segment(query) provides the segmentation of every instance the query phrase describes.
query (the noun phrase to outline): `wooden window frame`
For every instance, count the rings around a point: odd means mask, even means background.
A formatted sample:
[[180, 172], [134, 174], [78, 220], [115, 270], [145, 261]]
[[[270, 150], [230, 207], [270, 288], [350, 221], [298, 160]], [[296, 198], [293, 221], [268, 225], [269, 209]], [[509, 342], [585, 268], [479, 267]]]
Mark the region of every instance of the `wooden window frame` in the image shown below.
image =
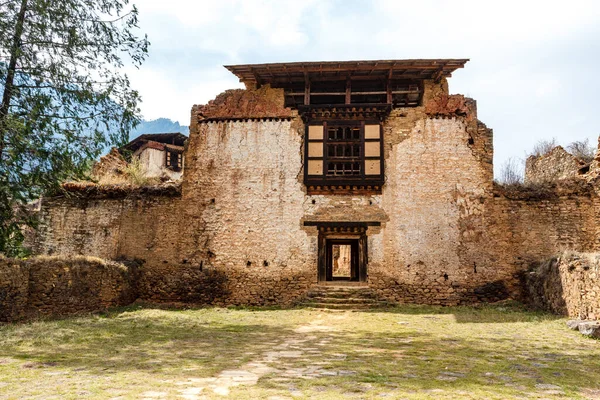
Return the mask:
[[[166, 168], [175, 172], [180, 172], [183, 168], [183, 153], [177, 152], [178, 151], [165, 150], [165, 166]], [[176, 157], [177, 161], [176, 166], [172, 165], [171, 161], [173, 157]]]
[[[385, 177], [383, 144], [384, 140], [383, 135], [383, 127], [381, 122], [377, 120], [326, 120], [311, 122], [305, 126], [304, 172], [304, 182], [308, 189], [309, 194], [324, 191], [333, 191], [339, 193], [347, 192], [368, 191], [380, 192]], [[328, 175], [328, 127], [333, 126], [360, 126], [360, 174], [353, 176], [349, 175], [345, 176], [334, 176]], [[380, 174], [376, 175], [370, 175], [366, 174], [365, 165], [365, 160], [376, 160], [378, 159], [380, 163]], [[379, 157], [369, 156], [365, 156], [365, 143], [369, 142], [379, 142]], [[323, 153], [322, 157], [309, 157], [309, 143], [318, 143], [323, 142]], [[369, 139], [365, 138], [365, 125], [379, 125], [379, 138], [375, 139]], [[321, 175], [310, 175], [308, 166], [311, 160], [315, 161], [322, 160], [323, 166]], [[309, 133], [310, 126], [321, 126], [323, 129], [323, 135], [322, 139], [309, 139]]]

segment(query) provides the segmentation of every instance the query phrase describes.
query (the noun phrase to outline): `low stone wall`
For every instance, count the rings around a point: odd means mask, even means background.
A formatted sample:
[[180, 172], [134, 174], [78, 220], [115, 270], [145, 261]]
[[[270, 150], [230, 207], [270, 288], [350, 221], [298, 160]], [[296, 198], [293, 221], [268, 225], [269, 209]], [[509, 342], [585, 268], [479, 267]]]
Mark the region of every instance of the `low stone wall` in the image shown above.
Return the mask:
[[51, 257], [43, 256], [24, 261], [5, 259], [0, 260], [0, 321], [13, 321], [38, 314], [61, 315], [102, 310], [110, 307], [130, 304], [137, 298], [134, 271], [119, 263], [106, 261], [97, 258], [80, 256], [68, 257]]
[[0, 321], [10, 321], [18, 319], [25, 315], [27, 305], [29, 288], [29, 269], [21, 262], [12, 259], [0, 258]]
[[234, 305], [292, 305], [308, 291], [309, 287], [316, 283], [316, 275], [311, 271], [289, 271], [284, 275], [280, 271], [270, 270], [266, 267], [260, 267], [260, 270], [250, 267], [245, 270], [237, 268], [227, 270], [212, 267], [184, 266], [180, 265], [175, 268], [168, 266], [162, 268], [154, 266], [140, 269], [140, 280], [138, 284], [140, 299], [152, 302], [178, 302], [217, 305], [223, 306]]
[[518, 298], [520, 294], [518, 279], [499, 280], [492, 282], [483, 282], [478, 285], [474, 283], [468, 284], [458, 282], [442, 277], [436, 281], [413, 283], [408, 283], [389, 275], [372, 273], [369, 278], [369, 286], [376, 291], [378, 299], [393, 302], [411, 304], [424, 304], [450, 306], [500, 301], [510, 298]]
[[559, 257], [555, 257], [543, 263], [533, 271], [526, 275], [526, 290], [528, 302], [535, 307], [574, 318], [595, 320], [600, 318], [600, 254], [565, 253]]

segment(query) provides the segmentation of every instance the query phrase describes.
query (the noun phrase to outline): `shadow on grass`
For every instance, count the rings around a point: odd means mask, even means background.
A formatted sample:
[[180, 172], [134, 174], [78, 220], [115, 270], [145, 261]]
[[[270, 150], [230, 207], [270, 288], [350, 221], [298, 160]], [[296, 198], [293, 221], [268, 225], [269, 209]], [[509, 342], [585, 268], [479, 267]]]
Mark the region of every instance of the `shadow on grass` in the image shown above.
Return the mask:
[[[148, 379], [148, 385], [160, 386], [167, 380], [180, 380], [190, 375], [198, 378], [216, 376], [223, 370], [236, 368], [250, 361], [265, 360], [265, 354], [278, 351], [277, 346], [287, 341], [295, 346], [278, 348], [303, 353], [298, 357], [281, 357], [271, 365], [279, 371], [262, 377], [256, 386], [235, 388], [233, 399], [238, 391], [245, 391], [239, 398], [259, 398], [269, 391], [289, 391], [290, 385], [299, 388], [310, 397], [338, 398], [365, 391], [365, 396], [374, 397], [377, 392], [418, 393], [429, 390], [467, 391], [477, 398], [506, 398], [520, 395], [524, 390], [544, 394], [536, 385], [556, 384], [569, 396], [576, 395], [583, 388], [600, 389], [600, 370], [597, 365], [600, 350], [595, 344], [568, 330], [560, 331], [547, 315], [521, 312], [517, 308], [504, 310], [505, 304], [479, 307], [453, 307], [407, 306], [340, 314], [300, 309], [269, 312], [265, 309], [241, 310], [218, 309], [165, 311], [157, 308], [128, 307], [111, 311], [105, 314], [54, 321], [41, 321], [0, 327], [0, 355], [22, 361], [12, 367], [13, 381], [19, 382], [19, 374], [23, 369], [60, 368], [87, 372], [86, 376], [109, 377], [113, 374], [122, 374], [121, 388], [138, 379]], [[281, 377], [284, 371], [315, 367], [330, 372], [310, 379]], [[327, 325], [329, 329], [300, 331], [294, 328]], [[42, 373], [36, 376], [46, 385], [54, 379]], [[471, 321], [480, 322], [486, 319], [495, 325], [461, 323]], [[532, 324], [511, 324], [518, 321]]]
[[492, 304], [484, 304], [469, 306], [442, 306], [420, 305], [401, 304], [369, 309], [358, 309], [350, 311], [357, 313], [383, 313], [413, 315], [422, 315], [426, 318], [434, 318], [435, 315], [454, 315], [456, 323], [504, 323], [531, 322], [543, 320], [553, 320], [562, 319], [563, 317], [541, 311], [533, 311], [527, 308], [527, 306], [519, 302], [511, 301]]
[[[404, 325], [399, 331], [372, 332], [366, 324], [358, 324], [344, 331], [318, 335], [308, 346], [314, 346], [326, 336], [328, 342], [316, 359], [306, 362], [304, 366], [327, 361], [326, 369], [329, 373], [309, 382], [303, 379], [285, 381], [265, 379], [258, 382], [265, 389], [282, 389], [295, 385], [300, 389], [310, 391], [316, 388], [319, 396], [325, 398], [325, 391], [333, 398], [339, 398], [362, 392], [369, 398], [376, 397], [379, 392], [402, 394], [413, 391], [421, 396], [428, 390], [467, 391], [471, 396], [463, 394], [457, 398], [497, 398], [520, 397], [525, 390], [546, 397], [553, 394], [545, 391], [547, 386], [575, 397], [584, 389], [600, 390], [600, 372], [596, 358], [600, 353], [591, 342], [574, 343], [570, 349], [561, 344], [563, 332], [553, 332], [553, 340], [543, 336], [547, 331], [547, 323], [538, 324], [532, 329], [525, 325], [515, 330], [509, 325], [500, 332], [495, 324], [492, 328], [480, 326], [472, 333], [468, 327], [457, 328], [447, 321], [445, 326], [439, 325], [435, 319], [422, 324], [413, 320], [409, 326]], [[299, 368], [298, 361], [292, 361], [285, 368]], [[431, 398], [447, 398], [433, 392]]]
[[[106, 374], [131, 370], [167, 375], [180, 374], [182, 369], [189, 368], [195, 370], [195, 375], [210, 376], [224, 369], [234, 367], [267, 350], [279, 342], [281, 337], [289, 335], [291, 331], [280, 326], [239, 321], [226, 322], [227, 318], [214, 317], [203, 319], [182, 311], [170, 311], [125, 307], [100, 315], [49, 321], [40, 321], [0, 327], [0, 353], [13, 358], [28, 361], [31, 367], [57, 366], [87, 371], [96, 374]], [[228, 313], [226, 309], [215, 310], [210, 313]]]

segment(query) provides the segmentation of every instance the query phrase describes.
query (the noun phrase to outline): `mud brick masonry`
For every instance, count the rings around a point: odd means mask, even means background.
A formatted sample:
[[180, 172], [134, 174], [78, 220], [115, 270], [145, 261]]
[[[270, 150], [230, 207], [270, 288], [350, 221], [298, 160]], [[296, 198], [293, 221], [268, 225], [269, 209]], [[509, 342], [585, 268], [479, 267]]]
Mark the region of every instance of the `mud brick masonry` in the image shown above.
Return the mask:
[[600, 248], [598, 185], [588, 180], [565, 186], [551, 186], [541, 190], [518, 190], [494, 185], [492, 131], [478, 120], [475, 100], [448, 93], [447, 78], [469, 60], [444, 59], [239, 65], [226, 67], [246, 84], [246, 89], [228, 90], [209, 103], [192, 107], [189, 139], [184, 152], [186, 168], [180, 185], [130, 190], [106, 187], [73, 187], [68, 196], [44, 199], [40, 216], [41, 225], [34, 246], [38, 254], [71, 255], [76, 254], [134, 261], [138, 264], [136, 288], [139, 297], [149, 300], [225, 304], [292, 304], [316, 284], [331, 281], [331, 247], [343, 242], [352, 247], [352, 274], [347, 278], [369, 285], [383, 301], [453, 305], [522, 297], [523, 272], [561, 250], [596, 251]]

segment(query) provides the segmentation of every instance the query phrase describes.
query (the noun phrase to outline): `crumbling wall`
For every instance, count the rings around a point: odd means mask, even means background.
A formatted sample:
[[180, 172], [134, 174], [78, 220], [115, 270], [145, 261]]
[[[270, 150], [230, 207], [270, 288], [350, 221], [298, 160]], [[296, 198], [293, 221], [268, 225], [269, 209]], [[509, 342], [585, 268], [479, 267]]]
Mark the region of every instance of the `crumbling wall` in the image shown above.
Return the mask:
[[303, 205], [306, 201], [305, 189], [301, 181], [303, 125], [297, 120], [275, 119], [215, 122], [202, 122], [192, 125], [190, 134], [189, 151], [195, 159], [188, 167], [184, 181], [183, 201], [189, 204], [197, 204], [203, 207], [198, 214], [204, 224], [198, 240], [201, 245], [203, 266], [214, 269], [228, 277], [231, 300], [236, 302], [249, 297], [247, 290], [256, 292], [255, 297], [272, 297], [265, 294], [271, 284], [266, 282], [276, 276], [283, 278], [298, 276], [311, 276], [310, 283], [316, 283], [316, 232], [308, 234], [302, 224]]
[[83, 196], [50, 199], [43, 205], [39, 247], [42, 253], [94, 255], [135, 260], [139, 265], [139, 297], [153, 301], [192, 302], [215, 304], [291, 304], [317, 282], [318, 229], [304, 222], [329, 221], [378, 222], [368, 228], [368, 280], [381, 298], [394, 301], [450, 305], [521, 297], [521, 275], [533, 264], [565, 247], [587, 252], [598, 247], [598, 197], [589, 181], [587, 187], [519, 190], [493, 187], [492, 131], [477, 119], [475, 101], [461, 96], [448, 96], [445, 82], [426, 81], [422, 107], [394, 109], [383, 125], [384, 137], [385, 184], [380, 195], [307, 195], [303, 182], [304, 124], [294, 111], [283, 108], [283, 92], [266, 86], [256, 91], [227, 91], [208, 105], [193, 107], [182, 192], [140, 191], [133, 193], [116, 188], [107, 193], [96, 186], [79, 190]]
[[110, 183], [108, 184], [124, 183], [128, 181], [128, 177], [126, 171], [127, 165], [126, 161], [116, 148], [112, 148], [108, 154], [100, 158], [98, 162], [94, 163], [91, 175], [95, 179], [100, 183]]
[[0, 321], [11, 321], [16, 320], [24, 316], [27, 308], [29, 279], [29, 271], [22, 263], [14, 259], [0, 258]]
[[[494, 268], [486, 253], [481, 251], [484, 241], [485, 200], [491, 198], [492, 155], [491, 131], [477, 121], [474, 102], [461, 96], [451, 97], [452, 101], [440, 101], [442, 97], [448, 100], [448, 96], [442, 94], [426, 103], [424, 110], [394, 110], [384, 126], [386, 167], [386, 183], [382, 198], [382, 207], [390, 218], [382, 228], [381, 237], [370, 236], [369, 273], [370, 283], [382, 298], [393, 301], [450, 305], [508, 298], [513, 279], [503, 271]], [[500, 281], [499, 288], [487, 284]], [[474, 263], [480, 266], [477, 274], [473, 268]]]
[[[70, 184], [65, 186], [65, 195], [43, 199], [39, 219], [39, 226], [35, 241], [32, 247], [37, 254], [87, 255], [110, 259], [130, 255], [129, 247], [137, 247], [140, 241], [145, 244], [159, 236], [170, 223], [160, 224], [161, 216], [176, 217], [180, 188], [175, 185], [167, 185], [148, 188], [118, 185], [106, 186], [94, 185]], [[140, 221], [144, 223], [144, 228], [132, 234], [130, 230], [131, 225], [139, 228]], [[180, 224], [180, 221], [172, 220], [172, 224]], [[132, 257], [139, 255], [135, 253]]]
[[503, 262], [508, 261], [522, 271], [527, 270], [531, 264], [537, 263], [565, 250], [585, 252], [600, 250], [600, 203], [595, 184], [582, 181], [565, 181], [557, 184], [533, 187], [506, 187], [496, 186], [494, 190], [494, 198], [487, 216], [487, 223], [490, 241]]
[[600, 319], [600, 258], [597, 253], [587, 254], [566, 252], [557, 257], [553, 257], [542, 264], [526, 275], [526, 293], [528, 302], [534, 307], [574, 318], [595, 320]]
[[288, 108], [284, 107], [284, 94], [283, 89], [272, 89], [268, 84], [259, 89], [251, 90], [236, 89], [228, 90], [222, 93], [205, 105], [195, 105], [192, 109], [192, 124], [204, 119], [220, 120], [243, 119], [278, 118], [289, 118], [297, 115], [297, 113]]
[[526, 161], [524, 182], [528, 185], [541, 184], [554, 181], [575, 178], [586, 172], [590, 168], [585, 168], [588, 164], [568, 152], [560, 146], [556, 146], [549, 153], [537, 156], [533, 155], [529, 156]]
[[0, 321], [12, 321], [39, 314], [56, 315], [64, 315], [82, 312], [100, 311], [110, 307], [130, 304], [136, 299], [135, 278], [133, 272], [121, 264], [90, 257], [49, 257], [43, 256], [24, 261], [5, 259], [0, 260]]

